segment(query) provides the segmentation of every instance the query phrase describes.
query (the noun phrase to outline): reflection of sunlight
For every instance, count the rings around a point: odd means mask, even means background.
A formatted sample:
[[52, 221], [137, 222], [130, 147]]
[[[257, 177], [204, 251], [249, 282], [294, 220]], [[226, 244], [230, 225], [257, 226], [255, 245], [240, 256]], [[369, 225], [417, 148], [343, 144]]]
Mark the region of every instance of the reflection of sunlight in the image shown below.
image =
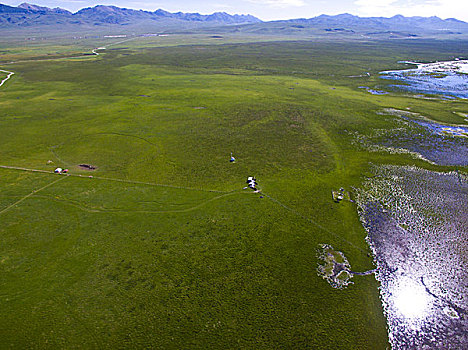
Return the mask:
[[399, 284], [394, 293], [394, 304], [396, 308], [401, 314], [407, 318], [419, 318], [423, 317], [425, 312], [429, 306], [429, 299], [426, 291], [424, 286], [416, 281], [409, 279], [404, 279], [399, 282]]

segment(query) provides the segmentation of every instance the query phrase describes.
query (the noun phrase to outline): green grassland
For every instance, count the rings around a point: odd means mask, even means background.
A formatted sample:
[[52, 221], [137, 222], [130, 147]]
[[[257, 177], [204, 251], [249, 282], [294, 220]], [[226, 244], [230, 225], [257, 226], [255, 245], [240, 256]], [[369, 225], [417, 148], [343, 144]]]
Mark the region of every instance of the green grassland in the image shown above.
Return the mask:
[[[369, 163], [415, 164], [428, 168], [432, 166], [407, 156], [368, 152], [353, 145], [351, 133], [394, 127], [395, 118], [376, 114], [385, 107], [408, 109], [439, 121], [462, 123], [467, 102], [416, 99], [395, 93], [375, 96], [357, 87], [384, 84], [375, 76], [381, 70], [404, 67], [396, 61], [411, 59], [443, 59], [468, 54], [464, 43], [427, 41], [358, 43], [308, 41], [169, 46], [151, 45], [147, 39], [136, 39], [92, 57], [16, 63], [0, 67], [16, 73], [0, 90], [0, 165], [52, 171], [58, 166], [70, 169], [70, 176], [0, 168], [0, 348], [168, 348], [242, 348], [385, 349], [388, 345], [385, 322], [374, 275], [353, 277], [354, 283], [344, 290], [335, 290], [317, 274], [319, 244], [329, 244], [344, 253], [355, 272], [374, 268], [353, 202], [333, 203], [331, 191], [343, 187], [352, 193], [368, 172]], [[263, 194], [242, 190], [247, 176], [256, 176]], [[95, 172], [81, 169], [79, 163], [97, 166]], [[370, 77], [349, 78], [370, 71]], [[238, 161], [229, 163], [231, 151]], [[25, 48], [24, 56], [35, 56]]]

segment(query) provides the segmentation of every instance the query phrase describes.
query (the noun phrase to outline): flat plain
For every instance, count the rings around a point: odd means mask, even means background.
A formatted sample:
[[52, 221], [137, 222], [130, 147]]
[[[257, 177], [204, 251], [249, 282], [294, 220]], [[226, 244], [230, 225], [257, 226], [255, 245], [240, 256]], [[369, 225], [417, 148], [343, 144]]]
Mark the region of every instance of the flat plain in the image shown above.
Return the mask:
[[[66, 45], [60, 41], [26, 46], [11, 42], [1, 44], [0, 68], [15, 73], [0, 89], [0, 166], [0, 182], [0, 348], [250, 348], [385, 349], [388, 345], [386, 324], [379, 296], [378, 283], [373, 275], [355, 276], [347, 289], [334, 289], [317, 273], [319, 245], [326, 244], [343, 253], [354, 271], [368, 271], [375, 267], [353, 199], [353, 189], [360, 186], [374, 164], [413, 165], [430, 170], [454, 170], [403, 154], [372, 152], [356, 145], [354, 135], [395, 128], [398, 118], [378, 113], [386, 108], [409, 110], [443, 123], [467, 124], [462, 115], [468, 111], [466, 101], [416, 98], [396, 91], [376, 96], [359, 87], [384, 88], [392, 83], [378, 78], [380, 71], [407, 67], [397, 61], [412, 60], [446, 60], [468, 54], [466, 42], [443, 42], [418, 40], [370, 42], [303, 41], [233, 42], [197, 37], [176, 36], [172, 38], [139, 38], [123, 43], [90, 41]], [[342, 187], [351, 194], [350, 200], [334, 203], [331, 192]], [[243, 189], [247, 176], [256, 176], [261, 193]], [[100, 46], [109, 46], [98, 55], [73, 58]], [[68, 168], [70, 176], [53, 174], [55, 167]], [[237, 162], [228, 162], [232, 151]], [[14, 167], [47, 171], [32, 172]]]

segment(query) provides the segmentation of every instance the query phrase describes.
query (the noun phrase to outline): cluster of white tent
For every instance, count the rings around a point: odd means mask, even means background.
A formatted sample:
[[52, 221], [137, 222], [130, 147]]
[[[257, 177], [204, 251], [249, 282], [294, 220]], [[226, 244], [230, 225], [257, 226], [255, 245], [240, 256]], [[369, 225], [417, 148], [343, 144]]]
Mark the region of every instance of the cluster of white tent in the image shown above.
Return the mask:
[[259, 191], [257, 188], [257, 182], [255, 178], [250, 176], [251, 177], [248, 177], [246, 182], [248, 186], [246, 187], [245, 188], [245, 189], [250, 188], [256, 192], [260, 192]]
[[55, 173], [60, 174], [64, 173], [68, 173], [68, 169], [63, 169], [59, 167], [55, 169], [54, 172]]

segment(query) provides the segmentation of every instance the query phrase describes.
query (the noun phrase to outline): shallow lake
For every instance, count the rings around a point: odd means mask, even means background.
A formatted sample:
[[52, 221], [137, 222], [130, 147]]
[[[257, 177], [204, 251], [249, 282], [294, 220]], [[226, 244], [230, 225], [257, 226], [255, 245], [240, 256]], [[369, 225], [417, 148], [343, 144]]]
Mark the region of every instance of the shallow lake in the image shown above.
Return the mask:
[[434, 95], [441, 95], [447, 98], [459, 98], [468, 99], [468, 74], [464, 73], [464, 70], [438, 69], [432, 68], [430, 64], [413, 69], [385, 71], [380, 73], [380, 78], [393, 80], [403, 83], [389, 86], [394, 89], [408, 91], [414, 93], [418, 93]]

